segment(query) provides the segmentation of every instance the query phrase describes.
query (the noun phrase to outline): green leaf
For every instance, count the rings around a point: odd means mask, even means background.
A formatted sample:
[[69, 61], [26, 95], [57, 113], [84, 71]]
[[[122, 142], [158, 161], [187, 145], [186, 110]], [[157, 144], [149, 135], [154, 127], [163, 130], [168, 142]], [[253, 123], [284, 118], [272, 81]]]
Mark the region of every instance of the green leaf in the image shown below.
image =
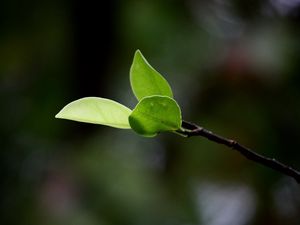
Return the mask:
[[128, 118], [132, 111], [130, 109], [119, 103], [109, 99], [94, 97], [86, 97], [72, 102], [67, 105], [55, 116], [56, 118], [72, 120], [80, 122], [84, 122], [89, 123], [98, 124], [124, 129], [130, 129], [130, 124], [129, 126]]
[[181, 126], [181, 112], [179, 107], [175, 100], [169, 97], [165, 96], [159, 96], [149, 96], [142, 99], [137, 105], [129, 117], [129, 122], [132, 129], [139, 134], [145, 136], [152, 137], [156, 135], [157, 133], [165, 131], [173, 131], [178, 130]]
[[173, 98], [173, 94], [171, 89], [168, 83], [147, 61], [138, 49], [135, 53], [132, 65], [130, 69], [130, 81], [133, 92], [137, 99], [140, 100], [146, 96], [159, 95], [167, 96]]

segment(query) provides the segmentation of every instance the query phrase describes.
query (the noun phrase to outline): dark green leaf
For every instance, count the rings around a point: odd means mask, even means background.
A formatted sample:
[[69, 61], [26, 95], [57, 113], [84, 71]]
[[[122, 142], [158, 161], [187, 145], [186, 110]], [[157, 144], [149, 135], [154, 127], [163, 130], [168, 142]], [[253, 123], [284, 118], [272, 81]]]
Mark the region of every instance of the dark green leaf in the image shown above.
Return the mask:
[[129, 117], [129, 122], [132, 129], [139, 134], [145, 136], [152, 137], [156, 135], [157, 133], [165, 131], [175, 131], [181, 127], [181, 112], [179, 107], [175, 100], [169, 97], [165, 96], [159, 96], [149, 96], [142, 99], [137, 105]]

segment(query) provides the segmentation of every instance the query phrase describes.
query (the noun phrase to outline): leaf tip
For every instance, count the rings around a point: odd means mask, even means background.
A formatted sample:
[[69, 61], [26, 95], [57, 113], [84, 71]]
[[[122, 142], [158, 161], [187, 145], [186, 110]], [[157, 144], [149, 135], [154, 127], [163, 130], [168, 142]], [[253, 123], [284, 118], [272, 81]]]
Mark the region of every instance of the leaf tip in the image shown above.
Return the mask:
[[135, 55], [140, 54], [142, 54], [140, 50], [141, 49], [138, 49], [135, 51]]
[[135, 52], [134, 57], [134, 61], [139, 60], [141, 60], [148, 64], [149, 64], [145, 58], [140, 50], [141, 49], [137, 49]]
[[60, 119], [61, 117], [61, 113], [59, 112], [55, 115], [55, 119], [56, 118]]
[[65, 107], [59, 111], [55, 116], [56, 119], [65, 119], [64, 113], [63, 112], [65, 108]]

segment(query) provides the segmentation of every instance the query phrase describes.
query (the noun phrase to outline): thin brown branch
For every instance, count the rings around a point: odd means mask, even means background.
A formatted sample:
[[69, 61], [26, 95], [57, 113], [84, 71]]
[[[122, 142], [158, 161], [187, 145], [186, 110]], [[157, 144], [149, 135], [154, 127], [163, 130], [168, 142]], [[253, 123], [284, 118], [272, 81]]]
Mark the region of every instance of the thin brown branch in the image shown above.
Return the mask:
[[197, 136], [201, 136], [206, 138], [212, 141], [226, 146], [232, 149], [237, 151], [245, 157], [250, 160], [265, 166], [273, 169], [281, 173], [294, 178], [300, 184], [300, 172], [290, 166], [284, 164], [278, 161], [273, 158], [269, 158], [259, 154], [248, 148], [240, 144], [234, 140], [228, 139], [221, 136], [215, 134], [210, 131], [203, 128], [193, 123], [182, 121], [182, 129], [176, 132], [187, 137]]

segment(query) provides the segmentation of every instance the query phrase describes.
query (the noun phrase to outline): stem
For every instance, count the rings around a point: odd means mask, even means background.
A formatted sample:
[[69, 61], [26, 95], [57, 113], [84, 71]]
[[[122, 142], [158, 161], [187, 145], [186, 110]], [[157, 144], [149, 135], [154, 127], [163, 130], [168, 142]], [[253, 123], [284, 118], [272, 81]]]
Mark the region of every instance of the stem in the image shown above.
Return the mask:
[[175, 131], [179, 134], [183, 135], [187, 137], [197, 136], [201, 136], [219, 144], [222, 144], [237, 151], [241, 154], [248, 159], [265, 166], [273, 169], [281, 173], [294, 178], [300, 184], [300, 172], [290, 166], [284, 164], [278, 161], [273, 158], [270, 158], [263, 156], [240, 144], [234, 140], [228, 139], [221, 136], [215, 134], [210, 131], [203, 128], [195, 124], [190, 122], [182, 121], [182, 129]]

